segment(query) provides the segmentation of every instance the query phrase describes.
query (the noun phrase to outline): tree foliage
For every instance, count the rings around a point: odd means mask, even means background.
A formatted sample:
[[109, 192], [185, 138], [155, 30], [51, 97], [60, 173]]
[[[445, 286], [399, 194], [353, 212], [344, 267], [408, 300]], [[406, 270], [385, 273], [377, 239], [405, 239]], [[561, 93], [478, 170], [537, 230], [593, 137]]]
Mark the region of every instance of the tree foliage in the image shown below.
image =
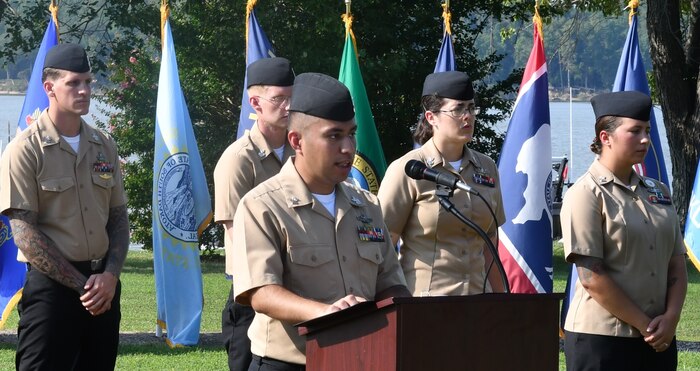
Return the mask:
[[[154, 124], [160, 49], [159, 1], [105, 0], [64, 0], [59, 3], [59, 19], [62, 41], [79, 42], [87, 46], [93, 59], [93, 68], [104, 80], [104, 99], [111, 108], [110, 119], [103, 125], [117, 140], [124, 165], [133, 240], [149, 246], [151, 242], [151, 218]], [[425, 76], [433, 71], [443, 32], [440, 1], [403, 0], [397, 1], [366, 0], [352, 4], [353, 29], [357, 37], [360, 65], [386, 156], [390, 162], [412, 147], [410, 130], [417, 120], [421, 88]], [[220, 0], [171, 1], [171, 21], [181, 81], [211, 188], [213, 168], [226, 146], [235, 139], [245, 66], [245, 3]], [[476, 129], [474, 147], [496, 159], [503, 140], [491, 126], [506, 117], [522, 71], [516, 70], [499, 79], [492, 78], [499, 71], [503, 56], [496, 53], [477, 53], [478, 38], [492, 21], [530, 19], [533, 11], [531, 3], [477, 0], [468, 2], [452, 2], [453, 28], [458, 69], [465, 71], [475, 80], [479, 104], [483, 109]], [[290, 59], [297, 74], [313, 70], [337, 77], [345, 34], [344, 25], [340, 17], [345, 10], [343, 2], [322, 0], [260, 0], [256, 7], [256, 15], [279, 55]], [[7, 21], [7, 46], [0, 58], [35, 48], [39, 43], [48, 14], [45, 1], [23, 1], [21, 5], [12, 1], [16, 18]], [[203, 242], [209, 246], [219, 245], [221, 241], [219, 228], [210, 228]], [[545, 15], [558, 9], [544, 7], [541, 11]]]

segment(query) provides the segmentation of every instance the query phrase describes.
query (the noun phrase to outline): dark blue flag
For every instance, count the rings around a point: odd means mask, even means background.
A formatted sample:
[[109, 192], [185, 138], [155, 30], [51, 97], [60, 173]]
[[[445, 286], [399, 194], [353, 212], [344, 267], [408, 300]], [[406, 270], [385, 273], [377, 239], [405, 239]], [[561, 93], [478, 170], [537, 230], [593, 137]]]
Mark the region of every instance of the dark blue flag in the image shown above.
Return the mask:
[[[247, 17], [246, 50], [246, 66], [260, 59], [272, 57], [274, 53], [272, 46], [265, 33], [259, 24], [255, 15], [254, 9], [251, 9]], [[240, 138], [246, 131], [250, 129], [257, 119], [255, 112], [249, 102], [249, 98], [246, 87], [247, 85], [247, 71], [244, 83], [241, 104], [241, 110], [237, 134], [237, 138]]]

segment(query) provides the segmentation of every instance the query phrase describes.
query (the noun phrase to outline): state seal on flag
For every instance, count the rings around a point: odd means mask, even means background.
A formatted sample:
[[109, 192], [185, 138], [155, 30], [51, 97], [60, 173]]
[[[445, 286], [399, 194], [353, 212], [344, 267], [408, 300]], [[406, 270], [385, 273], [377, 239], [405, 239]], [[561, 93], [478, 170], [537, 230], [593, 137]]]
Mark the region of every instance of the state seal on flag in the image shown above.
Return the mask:
[[347, 181], [374, 194], [378, 193], [379, 183], [377, 173], [374, 167], [366, 157], [359, 153], [356, 153], [350, 173], [348, 177]]
[[192, 180], [190, 172], [189, 155], [185, 153], [177, 153], [167, 158], [161, 165], [158, 175], [158, 183], [157, 200], [159, 221], [160, 227], [176, 239], [186, 242], [198, 242], [194, 205], [194, 197], [192, 193]]

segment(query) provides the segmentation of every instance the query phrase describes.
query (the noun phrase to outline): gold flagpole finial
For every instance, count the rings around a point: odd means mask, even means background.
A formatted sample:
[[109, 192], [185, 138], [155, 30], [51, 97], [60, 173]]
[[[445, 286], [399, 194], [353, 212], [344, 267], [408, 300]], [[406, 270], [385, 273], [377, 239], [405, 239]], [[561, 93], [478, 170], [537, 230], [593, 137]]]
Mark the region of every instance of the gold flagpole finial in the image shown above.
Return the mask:
[[351, 0], [345, 0], [346, 8], [346, 13], [342, 14], [341, 17], [345, 24], [346, 32], [346, 37], [348, 33], [352, 33], [352, 27], [353, 17], [351, 13]]
[[352, 28], [353, 17], [351, 13], [351, 0], [345, 0], [346, 8], [346, 13], [342, 14], [341, 17], [345, 25], [346, 33], [346, 38], [349, 37], [352, 39], [353, 46], [355, 50], [355, 55], [359, 58], [355, 37]]
[[543, 37], [542, 24], [542, 20], [540, 15], [539, 14], [539, 8], [537, 0], [535, 2], [535, 13], [533, 17], [533, 22], [536, 27], [539, 34], [542, 39]]
[[60, 41], [60, 37], [58, 20], [57, 18], [58, 10], [58, 6], [55, 1], [56, 0], [51, 0], [51, 3], [49, 7], [50, 12], [56, 29], [57, 41]]
[[630, 25], [631, 24], [634, 16], [637, 14], [637, 9], [639, 6], [639, 0], [630, 0], [626, 8], [624, 9], [629, 9], [629, 17], [628, 21]]
[[442, 5], [443, 10], [442, 17], [444, 21], [444, 28], [445, 32], [451, 35], [452, 32], [451, 27], [451, 13], [449, 7], [449, 0], [445, 0], [445, 1]]
[[167, 0], [162, 0], [160, 9], [161, 11], [161, 40], [164, 41], [165, 33], [164, 35], [165, 29], [165, 25], [170, 13], [170, 8]]

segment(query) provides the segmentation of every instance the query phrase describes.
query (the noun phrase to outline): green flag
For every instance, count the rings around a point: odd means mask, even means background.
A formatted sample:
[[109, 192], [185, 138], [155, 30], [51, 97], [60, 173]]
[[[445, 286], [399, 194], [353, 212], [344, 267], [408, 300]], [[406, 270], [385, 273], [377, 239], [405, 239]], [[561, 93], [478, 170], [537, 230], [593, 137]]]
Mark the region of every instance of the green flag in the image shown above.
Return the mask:
[[357, 126], [357, 150], [350, 176], [357, 185], [375, 194], [378, 192], [379, 184], [385, 173], [387, 165], [378, 135], [361, 73], [357, 56], [355, 39], [351, 29], [351, 17], [344, 16], [346, 27], [346, 38], [338, 80], [347, 86], [351, 94], [355, 109], [355, 118]]

